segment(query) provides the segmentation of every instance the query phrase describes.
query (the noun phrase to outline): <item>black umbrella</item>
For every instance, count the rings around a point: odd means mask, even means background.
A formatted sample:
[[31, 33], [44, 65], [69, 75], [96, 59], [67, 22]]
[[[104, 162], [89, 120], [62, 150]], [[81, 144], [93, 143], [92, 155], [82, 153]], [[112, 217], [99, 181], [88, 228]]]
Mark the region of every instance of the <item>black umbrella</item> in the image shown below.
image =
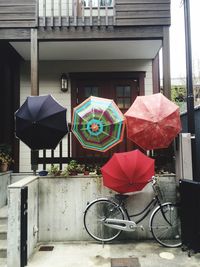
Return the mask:
[[43, 96], [29, 96], [20, 108], [16, 111], [15, 115], [16, 121], [16, 136], [28, 146], [33, 150], [46, 149], [55, 149], [58, 144], [63, 137], [67, 134], [68, 130], [66, 119], [66, 108], [62, 107], [51, 95], [45, 95]]

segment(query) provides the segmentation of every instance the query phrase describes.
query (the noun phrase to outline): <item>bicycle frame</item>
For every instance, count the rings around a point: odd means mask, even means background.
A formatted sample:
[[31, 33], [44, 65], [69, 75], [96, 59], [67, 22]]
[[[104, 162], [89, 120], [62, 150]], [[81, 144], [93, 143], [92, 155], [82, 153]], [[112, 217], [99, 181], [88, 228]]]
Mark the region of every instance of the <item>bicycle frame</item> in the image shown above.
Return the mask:
[[155, 196], [147, 205], [143, 210], [135, 214], [129, 215], [127, 208], [124, 206], [122, 206], [123, 209], [129, 221], [130, 219], [131, 221], [131, 218], [137, 217], [143, 214], [143, 215], [140, 219], [136, 220], [135, 221], [136, 225], [137, 224], [144, 220], [148, 215], [154, 208], [158, 203], [159, 205], [159, 202], [157, 196]]
[[[152, 187], [155, 194], [153, 198], [147, 205], [143, 210], [135, 214], [129, 215], [127, 208], [126, 209], [124, 200], [120, 200], [119, 203], [115, 202], [117, 205], [117, 207], [120, 207], [123, 211], [124, 214], [126, 218], [124, 220], [112, 219], [105, 219], [104, 223], [109, 227], [115, 228], [118, 229], [125, 231], [134, 231], [137, 226], [137, 224], [143, 221], [155, 207], [157, 205], [159, 206], [156, 208], [161, 208], [162, 215], [169, 225], [172, 225], [166, 217], [164, 211], [163, 213], [162, 205], [161, 201], [159, 197], [158, 188], [156, 188], [156, 181], [154, 177], [153, 177], [151, 181], [152, 181]], [[142, 216], [137, 220], [133, 220], [130, 218], [134, 218], [139, 216]]]

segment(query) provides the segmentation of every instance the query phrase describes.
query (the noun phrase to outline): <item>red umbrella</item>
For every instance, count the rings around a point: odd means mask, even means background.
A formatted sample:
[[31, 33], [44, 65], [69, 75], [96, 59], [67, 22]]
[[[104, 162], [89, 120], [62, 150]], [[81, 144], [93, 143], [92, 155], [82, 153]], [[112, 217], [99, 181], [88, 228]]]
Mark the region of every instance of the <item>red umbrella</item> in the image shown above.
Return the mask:
[[114, 153], [110, 160], [101, 168], [101, 170], [103, 177], [103, 184], [107, 187], [116, 191], [120, 193], [126, 193], [130, 192], [139, 191], [143, 189], [145, 185], [149, 182], [154, 174], [154, 159], [150, 158], [144, 154], [139, 150], [132, 150], [134, 151], [119, 153]]
[[162, 148], [167, 148], [176, 136], [181, 130], [181, 125], [179, 107], [160, 93], [151, 95], [143, 96], [138, 96], [135, 101], [125, 114], [124, 114], [127, 120], [127, 137], [143, 149], [148, 150]]

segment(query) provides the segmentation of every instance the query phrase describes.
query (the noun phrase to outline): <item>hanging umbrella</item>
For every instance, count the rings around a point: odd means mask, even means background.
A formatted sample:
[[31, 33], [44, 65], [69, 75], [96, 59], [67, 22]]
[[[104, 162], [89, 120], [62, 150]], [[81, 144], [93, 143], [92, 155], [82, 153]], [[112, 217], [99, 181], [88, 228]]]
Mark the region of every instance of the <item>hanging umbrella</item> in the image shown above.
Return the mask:
[[154, 174], [154, 159], [150, 158], [144, 154], [139, 150], [135, 150], [127, 152], [119, 153], [114, 153], [110, 160], [101, 168], [101, 170], [103, 177], [103, 184], [107, 187], [117, 192], [122, 193], [126, 193], [130, 192], [139, 191], [143, 189], [145, 185], [149, 182]]
[[66, 108], [62, 107], [51, 95], [45, 95], [43, 96], [29, 96], [20, 108], [16, 111], [15, 115], [16, 123], [16, 136], [28, 146], [33, 150], [46, 149], [55, 149], [61, 139], [65, 136], [68, 131], [68, 128], [66, 120]]
[[127, 120], [127, 137], [143, 149], [147, 150], [163, 148], [167, 148], [176, 136], [181, 130], [181, 125], [179, 107], [160, 93], [151, 95], [143, 96], [138, 96], [135, 101], [125, 114], [124, 114]]
[[124, 129], [125, 125], [125, 119], [123, 115], [113, 100], [91, 96], [79, 105], [74, 108], [73, 112], [72, 127], [72, 131], [83, 147], [89, 149], [104, 152], [106, 151], [123, 140]]

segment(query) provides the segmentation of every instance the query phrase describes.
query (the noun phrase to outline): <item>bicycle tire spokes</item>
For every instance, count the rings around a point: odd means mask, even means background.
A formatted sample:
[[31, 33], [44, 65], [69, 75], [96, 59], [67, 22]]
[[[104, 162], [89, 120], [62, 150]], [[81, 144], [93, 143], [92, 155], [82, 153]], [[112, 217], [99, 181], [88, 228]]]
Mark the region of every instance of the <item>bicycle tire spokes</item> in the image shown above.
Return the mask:
[[102, 242], [107, 242], [112, 240], [116, 238], [121, 232], [121, 230], [112, 228], [105, 225], [105, 222], [107, 218], [114, 219], [124, 219], [124, 216], [122, 211], [116, 204], [111, 202], [108, 200], [97, 200], [89, 205], [86, 210], [84, 216], [84, 225], [89, 235], [95, 239]]
[[176, 247], [181, 245], [180, 223], [180, 221], [178, 217], [178, 208], [174, 205], [170, 203], [166, 203], [156, 209], [153, 213], [151, 217], [151, 221], [150, 224], [153, 237], [161, 244], [164, 246], [169, 247]]

